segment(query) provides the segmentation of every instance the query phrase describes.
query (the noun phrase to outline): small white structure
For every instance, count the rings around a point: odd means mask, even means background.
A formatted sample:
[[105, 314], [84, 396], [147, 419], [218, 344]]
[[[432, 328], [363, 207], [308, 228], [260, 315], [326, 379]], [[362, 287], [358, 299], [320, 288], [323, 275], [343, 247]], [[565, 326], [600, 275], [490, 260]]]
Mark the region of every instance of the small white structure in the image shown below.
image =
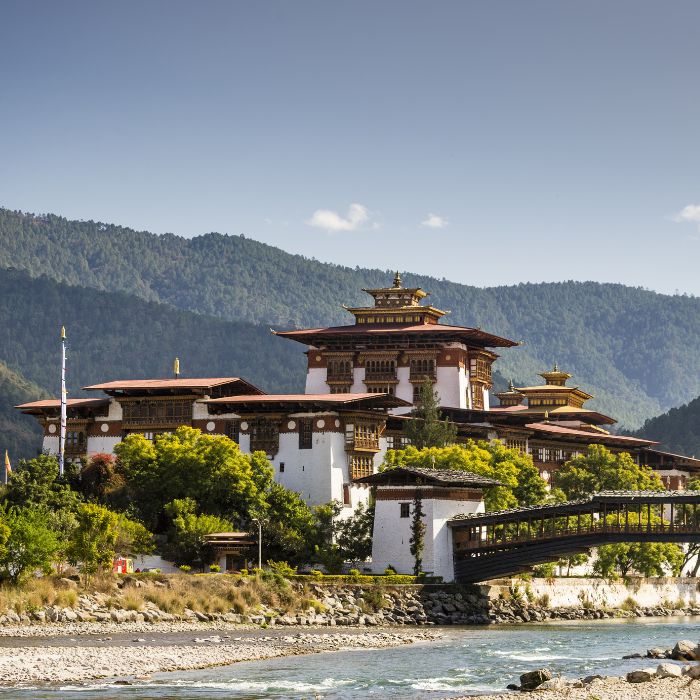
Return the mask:
[[420, 498], [426, 527], [424, 538], [423, 569], [426, 573], [441, 577], [446, 582], [454, 581], [453, 548], [452, 534], [447, 522], [458, 515], [484, 512], [483, 489], [500, 485], [497, 481], [467, 471], [440, 469], [427, 469], [412, 467], [397, 467], [360, 479], [362, 483], [376, 485], [376, 498], [372, 553], [372, 572], [382, 574], [389, 565], [401, 574], [413, 574], [415, 558], [409, 550], [416, 497]]

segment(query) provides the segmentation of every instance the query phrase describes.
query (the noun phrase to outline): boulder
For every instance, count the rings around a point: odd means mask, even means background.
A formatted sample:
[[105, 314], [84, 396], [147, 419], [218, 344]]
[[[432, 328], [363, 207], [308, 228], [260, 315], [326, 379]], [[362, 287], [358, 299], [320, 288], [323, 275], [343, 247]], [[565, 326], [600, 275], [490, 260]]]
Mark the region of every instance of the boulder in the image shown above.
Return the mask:
[[700, 664], [695, 664], [683, 669], [683, 675], [691, 679], [697, 680], [700, 679]]
[[657, 666], [656, 675], [658, 678], [681, 677], [682, 673], [681, 667], [675, 664], [669, 663], [664, 663]]
[[631, 683], [635, 683], [650, 682], [654, 678], [656, 674], [655, 670], [647, 669], [637, 670], [627, 673], [626, 678], [627, 682]]
[[688, 640], [682, 640], [677, 642], [672, 651], [672, 658], [676, 660], [696, 660], [700, 659], [700, 649], [696, 643]]
[[543, 683], [552, 679], [552, 673], [547, 669], [539, 669], [525, 673], [520, 676], [520, 688], [525, 691], [537, 688]]
[[[646, 658], [658, 659], [662, 659], [669, 658], [672, 650], [668, 650], [659, 647], [655, 647], [648, 650], [646, 654]], [[628, 658], [627, 656], [623, 658]]]
[[561, 678], [553, 678], [553, 679], [545, 681], [538, 686], [536, 690], [562, 690], [569, 687], [569, 683], [565, 680]]

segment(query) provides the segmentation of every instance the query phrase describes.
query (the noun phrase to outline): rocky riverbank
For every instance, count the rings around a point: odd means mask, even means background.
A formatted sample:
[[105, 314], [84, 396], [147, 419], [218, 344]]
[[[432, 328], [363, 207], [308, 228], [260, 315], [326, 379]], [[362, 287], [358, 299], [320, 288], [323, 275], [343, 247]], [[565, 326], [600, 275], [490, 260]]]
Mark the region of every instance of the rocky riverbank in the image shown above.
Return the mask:
[[118, 625], [213, 623], [217, 625], [356, 627], [368, 626], [513, 624], [554, 620], [585, 620], [609, 618], [700, 615], [700, 607], [663, 606], [622, 609], [595, 608], [588, 604], [572, 607], [552, 608], [547, 602], [520, 594], [493, 599], [487, 597], [476, 587], [413, 585], [404, 586], [301, 584], [237, 579], [226, 577], [176, 577], [153, 579], [130, 577], [109, 584], [104, 591], [78, 589], [75, 582], [64, 579], [58, 584], [65, 587], [51, 604], [15, 603], [0, 613], [0, 635], [14, 635], [18, 628], [59, 626], [66, 630], [102, 623], [96, 627]]
[[[669, 649], [652, 648], [643, 655], [638, 653], [629, 655], [624, 658], [670, 659], [678, 663], [669, 662], [629, 671], [624, 678], [593, 675], [576, 680], [555, 677], [546, 667], [521, 674], [519, 684], [508, 685], [508, 689], [526, 692], [536, 691], [539, 696], [549, 700], [592, 700], [635, 700], [643, 698], [663, 697], [668, 700], [700, 698], [700, 645], [690, 640], [681, 640]], [[498, 694], [486, 696], [478, 696], [480, 700], [508, 700], [513, 698], [512, 694]], [[457, 700], [471, 700], [477, 696], [466, 696]]]
[[61, 683], [110, 678], [125, 683], [140, 679], [152, 673], [198, 669], [241, 662], [351, 649], [385, 648], [438, 639], [440, 634], [429, 631], [396, 632], [374, 631], [353, 634], [336, 632], [315, 634], [299, 633], [282, 636], [237, 637], [232, 634], [217, 634], [194, 638], [188, 644], [148, 645], [145, 638], [134, 639], [130, 644], [99, 644], [110, 640], [97, 640], [91, 645], [69, 646], [71, 645], [0, 647], [0, 684], [25, 684], [39, 682], [56, 682]]

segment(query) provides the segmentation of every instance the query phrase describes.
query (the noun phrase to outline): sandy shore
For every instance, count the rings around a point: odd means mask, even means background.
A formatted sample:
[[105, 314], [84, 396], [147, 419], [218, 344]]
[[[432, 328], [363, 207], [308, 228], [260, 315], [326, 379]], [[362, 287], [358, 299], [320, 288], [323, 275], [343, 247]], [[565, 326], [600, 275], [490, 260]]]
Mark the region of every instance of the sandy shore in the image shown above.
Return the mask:
[[574, 688], [570, 687], [560, 690], [546, 690], [523, 694], [517, 693], [504, 693], [491, 695], [465, 696], [452, 700], [513, 700], [517, 697], [530, 698], [541, 698], [541, 700], [695, 700], [700, 698], [700, 680], [691, 681], [686, 678], [677, 679], [673, 678], [657, 679], [650, 682], [633, 684], [627, 682], [623, 679], [610, 677], [596, 680], [582, 688]]
[[[0, 684], [23, 684], [39, 682], [72, 682], [106, 678], [136, 678], [159, 672], [191, 670], [240, 662], [350, 649], [384, 648], [437, 639], [440, 633], [424, 631], [319, 632], [315, 633], [301, 632], [280, 634], [273, 636], [236, 636], [236, 631], [225, 634], [212, 633], [210, 626], [206, 635], [188, 643], [151, 646], [145, 637], [126, 643], [101, 645], [98, 639], [94, 643], [70, 646], [70, 642], [43, 646], [4, 646], [0, 648]], [[125, 625], [118, 625], [119, 632], [125, 632]], [[101, 634], [105, 633], [104, 626], [100, 626]], [[151, 636], [154, 626], [149, 626]]]

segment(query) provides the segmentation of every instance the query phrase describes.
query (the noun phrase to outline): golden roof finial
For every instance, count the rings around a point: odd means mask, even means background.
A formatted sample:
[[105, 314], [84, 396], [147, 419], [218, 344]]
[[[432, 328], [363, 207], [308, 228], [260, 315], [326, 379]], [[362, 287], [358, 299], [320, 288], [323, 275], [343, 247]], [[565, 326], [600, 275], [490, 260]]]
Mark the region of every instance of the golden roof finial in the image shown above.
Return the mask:
[[180, 358], [176, 357], [173, 364], [173, 372], [176, 379], [179, 378], [180, 372], [180, 364], [179, 359]]
[[555, 362], [553, 366], [553, 372], [558, 372], [559, 370], [557, 362]]
[[549, 420], [549, 412], [547, 409], [544, 414], [544, 420], [545, 422]]
[[511, 392], [515, 392], [515, 389], [512, 377], [509, 382], [509, 391]]
[[62, 341], [65, 340], [66, 340], [66, 333], [65, 326], [62, 326], [61, 329], [60, 337]]
[[400, 275], [399, 271], [396, 271], [396, 272], [393, 283], [394, 288], [401, 288], [402, 284], [401, 276]]

